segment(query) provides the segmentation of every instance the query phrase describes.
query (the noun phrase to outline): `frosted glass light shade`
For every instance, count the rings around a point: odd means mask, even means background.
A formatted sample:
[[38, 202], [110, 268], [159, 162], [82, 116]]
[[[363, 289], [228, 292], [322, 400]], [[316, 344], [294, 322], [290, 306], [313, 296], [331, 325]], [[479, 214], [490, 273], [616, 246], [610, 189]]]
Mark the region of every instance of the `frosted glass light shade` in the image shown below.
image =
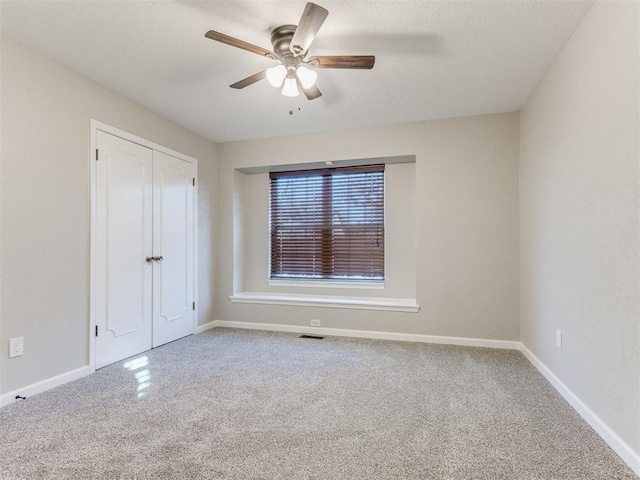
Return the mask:
[[301, 84], [304, 89], [308, 89], [314, 85], [317, 79], [317, 72], [308, 68], [304, 65], [300, 65], [296, 70], [296, 74]]
[[281, 64], [266, 70], [266, 77], [269, 83], [274, 87], [278, 88], [282, 85], [285, 78], [287, 74], [287, 70], [285, 66]]
[[295, 78], [285, 78], [284, 85], [281, 93], [285, 96], [291, 97], [295, 97], [299, 95], [299, 92], [297, 86], [297, 82]]

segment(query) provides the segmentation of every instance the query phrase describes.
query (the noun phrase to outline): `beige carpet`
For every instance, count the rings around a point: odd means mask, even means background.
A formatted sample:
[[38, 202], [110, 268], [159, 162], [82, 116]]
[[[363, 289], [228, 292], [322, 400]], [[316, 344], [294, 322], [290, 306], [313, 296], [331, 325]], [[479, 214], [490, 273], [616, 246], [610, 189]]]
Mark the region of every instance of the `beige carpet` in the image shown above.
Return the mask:
[[100, 370], [93, 375], [0, 409], [0, 478], [4, 480], [33, 479], [389, 479], [630, 479], [637, 478], [519, 352], [488, 349], [327, 337], [323, 340], [301, 339], [289, 334], [218, 329], [200, 335], [189, 337]]

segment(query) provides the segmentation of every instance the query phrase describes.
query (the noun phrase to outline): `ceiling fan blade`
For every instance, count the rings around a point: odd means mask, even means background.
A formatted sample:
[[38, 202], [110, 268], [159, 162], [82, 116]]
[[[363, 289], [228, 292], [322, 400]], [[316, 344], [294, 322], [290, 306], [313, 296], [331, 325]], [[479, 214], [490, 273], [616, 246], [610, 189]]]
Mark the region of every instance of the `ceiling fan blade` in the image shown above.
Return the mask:
[[264, 70], [248, 77], [233, 84], [229, 86], [235, 89], [242, 89], [259, 81], [266, 78], [266, 70]]
[[315, 37], [328, 15], [328, 11], [322, 7], [312, 3], [307, 3], [298, 25], [290, 43], [290, 49], [293, 54], [297, 56], [304, 56], [309, 48]]
[[268, 58], [276, 58], [276, 55], [271, 51], [258, 46], [254, 45], [224, 34], [210, 30], [205, 35], [207, 38], [226, 44], [249, 51]]
[[313, 85], [313, 86], [307, 89], [305, 89], [300, 86], [301, 89], [308, 100], [312, 100], [320, 97], [322, 94], [321, 92], [316, 85]]
[[375, 63], [375, 56], [315, 56], [308, 59], [307, 63], [316, 68], [332, 68], [355, 69], [372, 69]]

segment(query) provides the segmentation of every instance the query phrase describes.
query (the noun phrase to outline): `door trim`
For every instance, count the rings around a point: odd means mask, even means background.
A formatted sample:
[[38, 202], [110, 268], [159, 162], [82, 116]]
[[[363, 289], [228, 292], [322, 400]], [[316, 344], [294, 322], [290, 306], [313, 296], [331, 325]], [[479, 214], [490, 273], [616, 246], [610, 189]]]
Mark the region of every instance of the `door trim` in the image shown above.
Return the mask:
[[198, 224], [197, 209], [198, 201], [198, 163], [197, 159], [186, 155], [96, 120], [90, 118], [89, 161], [90, 217], [90, 268], [89, 289], [90, 293], [89, 314], [89, 362], [90, 374], [95, 371], [96, 360], [95, 335], [96, 318], [97, 242], [97, 167], [95, 158], [97, 145], [97, 132], [101, 131], [165, 154], [170, 155], [186, 162], [193, 164], [194, 168], [195, 185], [193, 193], [193, 247], [194, 257], [193, 273], [194, 299], [196, 306], [192, 332], [196, 333], [198, 322], [198, 307], [199, 303], [198, 294], [198, 235], [197, 230]]

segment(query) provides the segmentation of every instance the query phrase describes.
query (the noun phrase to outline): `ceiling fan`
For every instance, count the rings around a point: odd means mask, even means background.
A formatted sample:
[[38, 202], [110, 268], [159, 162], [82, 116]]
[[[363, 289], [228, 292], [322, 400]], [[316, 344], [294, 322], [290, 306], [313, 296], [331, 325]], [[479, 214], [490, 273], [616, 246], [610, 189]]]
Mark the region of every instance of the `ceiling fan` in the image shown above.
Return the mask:
[[326, 9], [312, 3], [307, 3], [298, 25], [283, 25], [273, 29], [271, 35], [272, 51], [260, 47], [212, 30], [208, 31], [205, 36], [210, 39], [252, 52], [270, 59], [280, 61], [278, 65], [252, 75], [231, 85], [231, 88], [240, 89], [244, 88], [266, 78], [270, 84], [277, 88], [283, 87], [281, 91], [283, 95], [292, 97], [299, 96], [299, 87], [310, 101], [323, 95], [315, 84], [317, 77], [316, 68], [372, 69], [375, 62], [375, 56], [315, 56], [305, 59], [309, 48], [328, 14]]

